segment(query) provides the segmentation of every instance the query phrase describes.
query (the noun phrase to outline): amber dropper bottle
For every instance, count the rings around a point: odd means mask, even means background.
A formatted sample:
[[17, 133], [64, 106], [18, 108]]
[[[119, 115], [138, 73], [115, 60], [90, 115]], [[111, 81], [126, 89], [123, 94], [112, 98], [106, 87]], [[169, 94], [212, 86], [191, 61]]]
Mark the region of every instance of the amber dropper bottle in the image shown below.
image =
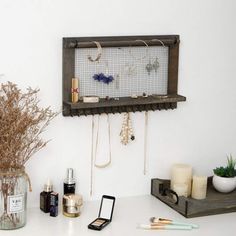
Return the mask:
[[53, 186], [50, 180], [49, 181], [48, 179], [47, 184], [44, 185], [44, 191], [40, 193], [40, 208], [43, 212], [48, 213], [50, 212], [50, 195], [53, 190]]
[[76, 184], [74, 177], [73, 170], [73, 168], [68, 168], [67, 171], [67, 177], [64, 182], [64, 194], [75, 194], [75, 190]]

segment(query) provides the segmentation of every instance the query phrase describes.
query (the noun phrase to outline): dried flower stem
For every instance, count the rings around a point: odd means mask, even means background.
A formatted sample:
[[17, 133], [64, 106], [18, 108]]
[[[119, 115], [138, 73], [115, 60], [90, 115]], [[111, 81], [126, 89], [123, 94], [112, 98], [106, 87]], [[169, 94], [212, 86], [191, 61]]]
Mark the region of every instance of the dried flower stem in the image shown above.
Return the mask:
[[50, 122], [57, 114], [53, 112], [49, 107], [45, 108], [41, 108], [38, 106], [39, 102], [37, 95], [40, 90], [36, 89], [28, 88], [26, 92], [22, 93], [15, 84], [9, 82], [5, 84], [1, 84], [0, 93], [0, 164], [0, 169], [18, 168], [24, 165], [28, 161], [31, 156], [44, 147], [47, 143], [47, 141], [43, 141], [40, 136]]
[[[5, 221], [10, 221], [14, 229], [19, 221], [17, 213], [8, 214], [7, 209], [7, 197], [10, 195], [14, 195], [15, 187], [17, 184], [17, 175], [14, 175], [14, 170], [22, 169], [25, 164], [33, 155], [44, 147], [45, 147], [48, 141], [43, 141], [41, 135], [50, 122], [58, 113], [53, 112], [50, 107], [44, 108], [39, 108], [39, 100], [37, 97], [39, 90], [37, 89], [28, 88], [24, 93], [19, 89], [15, 83], [8, 82], [0, 85], [0, 198], [2, 195], [3, 203], [3, 212], [0, 218], [0, 226], [4, 224]], [[7, 177], [3, 174], [7, 172], [9, 177]]]

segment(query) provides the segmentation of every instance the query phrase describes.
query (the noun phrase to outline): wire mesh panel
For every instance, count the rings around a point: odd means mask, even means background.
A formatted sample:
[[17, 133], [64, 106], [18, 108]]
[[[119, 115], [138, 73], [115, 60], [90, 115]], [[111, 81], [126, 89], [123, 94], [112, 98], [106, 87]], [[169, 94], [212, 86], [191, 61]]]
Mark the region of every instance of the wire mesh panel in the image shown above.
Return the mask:
[[[168, 72], [168, 47], [160, 46], [135, 46], [130, 47], [107, 47], [102, 48], [102, 56], [98, 62], [92, 62], [88, 59], [88, 55], [95, 59], [97, 55], [97, 48], [83, 48], [75, 49], [75, 77], [79, 79], [80, 96], [98, 96], [102, 98], [107, 96], [112, 97], [128, 97], [134, 95], [140, 96], [144, 93], [148, 95], [156, 94], [160, 95], [167, 94]], [[114, 79], [108, 84], [95, 80], [92, 76], [102, 73], [106, 76], [112, 76]]]

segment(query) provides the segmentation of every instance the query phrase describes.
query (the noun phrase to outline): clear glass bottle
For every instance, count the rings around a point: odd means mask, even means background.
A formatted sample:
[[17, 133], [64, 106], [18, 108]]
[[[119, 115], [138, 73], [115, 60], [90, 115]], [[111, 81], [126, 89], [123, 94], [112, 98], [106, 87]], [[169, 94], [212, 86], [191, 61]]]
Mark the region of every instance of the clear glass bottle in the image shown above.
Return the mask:
[[76, 182], [74, 178], [74, 173], [73, 168], [68, 168], [67, 171], [67, 177], [64, 182], [64, 194], [75, 194]]
[[0, 229], [7, 230], [15, 229], [23, 227], [26, 223], [26, 215], [27, 193], [27, 179], [25, 174], [24, 169], [20, 169], [2, 170], [0, 168]]

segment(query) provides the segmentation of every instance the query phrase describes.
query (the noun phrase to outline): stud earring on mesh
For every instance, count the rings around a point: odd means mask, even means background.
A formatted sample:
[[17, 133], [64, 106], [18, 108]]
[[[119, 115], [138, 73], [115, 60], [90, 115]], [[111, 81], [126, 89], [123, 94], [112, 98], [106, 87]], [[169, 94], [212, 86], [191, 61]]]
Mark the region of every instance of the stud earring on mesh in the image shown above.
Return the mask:
[[153, 63], [152, 65], [150, 59], [149, 62], [146, 66], [145, 69], [146, 67], [146, 72], [147, 70], [149, 77], [150, 75], [150, 74], [153, 69]]
[[158, 60], [157, 56], [153, 64], [152, 65], [152, 69], [156, 70], [155, 71], [156, 74], [157, 72], [157, 71], [160, 65], [158, 61]]

